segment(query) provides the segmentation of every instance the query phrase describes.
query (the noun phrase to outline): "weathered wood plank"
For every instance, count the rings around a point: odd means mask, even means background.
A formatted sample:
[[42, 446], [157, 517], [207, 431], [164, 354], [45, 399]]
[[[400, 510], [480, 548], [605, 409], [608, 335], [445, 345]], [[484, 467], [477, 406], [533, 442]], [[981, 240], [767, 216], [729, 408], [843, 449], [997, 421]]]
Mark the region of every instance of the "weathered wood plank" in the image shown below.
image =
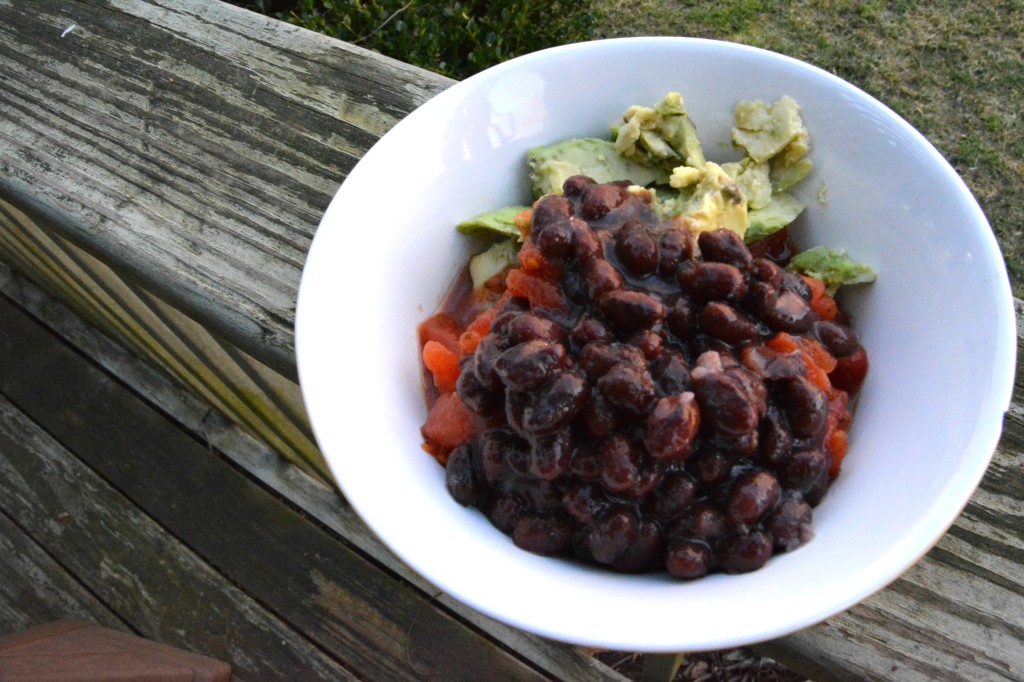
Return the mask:
[[223, 3], [198, 1], [37, 0], [31, 3], [0, 2], [0, 194], [51, 228], [64, 233], [175, 306], [194, 312], [200, 323], [281, 372], [294, 377], [293, 332], [295, 293], [310, 238], [338, 184], [364, 151], [401, 117], [450, 84], [449, 80]]
[[111, 335], [117, 341], [162, 370], [275, 449], [278, 454], [303, 469], [330, 481], [329, 471], [311, 435], [298, 385], [214, 336], [188, 316], [143, 289], [126, 284], [109, 266], [58, 234], [42, 229], [22, 212], [0, 199], [0, 257], [75, 309], [76, 313]]
[[[24, 320], [24, 314], [3, 300], [0, 306], [0, 391], [144, 511], [229, 579], [360, 676], [375, 679], [416, 679], [435, 675], [450, 679], [542, 679], [547, 676], [458, 620], [428, 596], [417, 593], [276, 498], [151, 409], [79, 356]], [[157, 622], [170, 621], [158, 606], [174, 602], [172, 594], [164, 593], [145, 610]], [[12, 490], [30, 490], [29, 482], [12, 476]], [[117, 553], [117, 534], [102, 544]]]
[[[0, 635], [20, 632], [32, 626], [65, 618], [75, 618], [126, 631], [128, 626], [16, 524], [4, 511], [0, 509]], [[12, 453], [0, 450], [0, 460], [10, 457]], [[49, 520], [61, 523], [63, 517]]]
[[63, 338], [195, 435], [197, 439], [226, 456], [246, 471], [352, 545], [463, 619], [559, 679], [619, 680], [623, 678], [582, 650], [546, 640], [494, 621], [437, 590], [394, 556], [370, 531], [335, 490], [282, 461], [277, 454], [192, 395], [172, 384], [167, 378], [88, 325], [61, 304], [14, 274], [0, 262], [0, 290]]
[[[77, 617], [231, 662], [237, 680], [294, 679], [325, 680], [352, 679], [348, 670], [238, 589], [85, 466], [4, 397], [0, 395], [0, 546], [18, 540], [12, 526], [37, 546], [19, 548], [27, 554], [13, 554], [0, 561], [3, 578], [0, 597], [6, 603], [1, 611], [27, 609], [26, 601], [45, 602], [47, 607], [22, 611], [35, 619], [33, 625], [59, 618]], [[80, 584], [73, 594], [64, 571], [71, 572]], [[15, 585], [19, 587], [14, 599], [2, 596]], [[25, 565], [37, 554], [53, 558]], [[25, 625], [13, 618], [3, 626]]]

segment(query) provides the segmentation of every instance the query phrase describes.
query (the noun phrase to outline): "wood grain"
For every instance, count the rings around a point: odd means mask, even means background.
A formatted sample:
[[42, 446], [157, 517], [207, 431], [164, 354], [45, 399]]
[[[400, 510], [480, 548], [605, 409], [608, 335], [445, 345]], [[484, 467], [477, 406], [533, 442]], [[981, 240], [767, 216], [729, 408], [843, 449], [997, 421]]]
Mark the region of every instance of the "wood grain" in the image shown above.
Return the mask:
[[0, 194], [42, 223], [84, 246], [141, 286], [194, 313], [201, 323], [275, 369], [294, 377], [293, 334], [295, 294], [309, 241], [335, 189], [360, 156], [394, 123], [452, 81], [223, 3], [175, 0], [161, 2], [82, 0], [35, 0], [31, 3], [0, 2]]
[[[419, 593], [268, 492], [104, 374], [46, 332], [30, 324], [23, 313], [2, 298], [0, 308], [0, 392], [70, 452], [152, 519], [250, 598], [303, 635], [317, 651], [326, 652], [359, 678], [413, 680], [434, 676], [444, 679], [544, 680], [548, 675], [459, 620], [427, 594]], [[147, 628], [182, 629], [166, 606], [188, 598], [207, 599], [212, 595], [194, 595], [195, 585], [165, 582], [158, 574], [145, 592], [132, 586], [153, 560], [145, 545], [147, 535], [131, 529], [144, 521], [134, 516], [121, 528], [105, 517], [95, 523], [110, 532], [82, 531], [80, 551], [91, 554], [87, 563], [74, 565], [73, 573], [115, 574], [121, 581], [119, 609], [134, 609]], [[83, 474], [56, 472], [43, 478], [65, 482], [56, 492], [34, 487], [30, 472], [39, 466], [20, 457], [4, 477], [20, 510], [35, 504], [70, 504], [70, 487], [81, 487], [78, 505], [67, 509], [72, 517], [106, 513], [107, 503], [95, 509], [88, 501], [101, 493], [83, 484]], [[305, 659], [302, 647], [283, 644], [297, 659]], [[34, 517], [30, 511], [18, 511], [18, 521], [28, 525]], [[42, 443], [29, 442], [31, 451], [46, 451]], [[243, 613], [240, 620], [259, 622]], [[246, 646], [260, 647], [258, 639]]]

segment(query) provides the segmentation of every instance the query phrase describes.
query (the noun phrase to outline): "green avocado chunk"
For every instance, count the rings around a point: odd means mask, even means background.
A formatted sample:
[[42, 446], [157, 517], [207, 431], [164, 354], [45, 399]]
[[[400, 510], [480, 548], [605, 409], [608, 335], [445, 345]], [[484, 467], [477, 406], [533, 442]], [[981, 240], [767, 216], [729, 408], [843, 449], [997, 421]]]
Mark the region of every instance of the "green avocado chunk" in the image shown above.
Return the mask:
[[521, 241], [522, 238], [519, 231], [514, 224], [514, 217], [524, 210], [528, 210], [529, 206], [510, 206], [486, 212], [458, 224], [455, 229], [464, 234], [492, 234], [507, 237], [513, 237]]
[[787, 267], [793, 271], [814, 277], [824, 282], [829, 293], [833, 295], [840, 285], [874, 282], [876, 278], [876, 272], [869, 266], [854, 261], [847, 256], [844, 250], [825, 246], [819, 246], [804, 251], [793, 257]]
[[596, 138], [575, 138], [531, 149], [527, 155], [533, 194], [535, 198], [552, 193], [561, 194], [564, 181], [574, 175], [585, 175], [600, 183], [627, 180], [637, 185], [646, 186], [657, 183], [668, 184], [668, 174], [665, 170], [647, 167], [625, 158], [617, 153], [613, 142]]
[[506, 239], [493, 244], [485, 251], [472, 257], [469, 263], [470, 276], [475, 290], [482, 288], [487, 281], [504, 270], [516, 264], [519, 248], [514, 240]]
[[750, 244], [773, 234], [794, 221], [805, 208], [804, 204], [787, 193], [779, 192], [772, 195], [768, 204], [761, 208], [747, 211], [749, 223], [744, 238], [745, 243]]

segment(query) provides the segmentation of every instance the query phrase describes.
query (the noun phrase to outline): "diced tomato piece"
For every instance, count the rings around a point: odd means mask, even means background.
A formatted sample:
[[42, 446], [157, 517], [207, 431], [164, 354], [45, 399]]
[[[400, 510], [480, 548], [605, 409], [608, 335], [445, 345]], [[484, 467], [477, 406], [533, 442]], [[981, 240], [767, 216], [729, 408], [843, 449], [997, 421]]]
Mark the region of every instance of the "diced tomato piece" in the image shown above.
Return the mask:
[[524, 240], [527, 240], [530, 234], [532, 222], [532, 209], [526, 209], [514, 215], [513, 223], [516, 228]]
[[463, 403], [456, 392], [440, 395], [429, 412], [426, 420], [421, 429], [421, 433], [430, 446], [445, 451], [449, 451], [474, 437], [477, 431], [474, 414]]
[[527, 299], [533, 308], [541, 308], [556, 312], [567, 312], [568, 303], [557, 284], [549, 279], [538, 274], [519, 269], [510, 270], [507, 280], [508, 290], [514, 296]]
[[463, 330], [458, 321], [450, 314], [442, 312], [434, 315], [422, 322], [418, 327], [419, 344], [422, 348], [428, 341], [436, 341], [453, 351], [459, 351], [459, 338]]
[[799, 347], [794, 337], [785, 332], [780, 332], [767, 341], [765, 345], [778, 353], [783, 354], [789, 353], [797, 351]]
[[460, 371], [459, 361], [460, 357], [459, 352], [451, 350], [439, 341], [430, 340], [424, 344], [422, 352], [423, 363], [433, 376], [434, 384], [441, 393], [449, 393], [455, 390]]
[[830, 477], [835, 478], [839, 473], [841, 468], [842, 462], [846, 455], [848, 450], [848, 436], [847, 431], [840, 429], [836, 429], [826, 438], [825, 445], [831, 456]]
[[827, 293], [826, 286], [821, 280], [807, 275], [801, 275], [802, 279], [808, 284], [812, 292], [812, 299], [810, 303], [811, 309], [817, 313], [822, 319], [829, 320], [835, 319], [838, 311], [838, 307], [833, 297]]
[[837, 363], [837, 359], [818, 341], [811, 337], [800, 337], [796, 340], [805, 358], [808, 359], [815, 365], [828, 373], [834, 369]]

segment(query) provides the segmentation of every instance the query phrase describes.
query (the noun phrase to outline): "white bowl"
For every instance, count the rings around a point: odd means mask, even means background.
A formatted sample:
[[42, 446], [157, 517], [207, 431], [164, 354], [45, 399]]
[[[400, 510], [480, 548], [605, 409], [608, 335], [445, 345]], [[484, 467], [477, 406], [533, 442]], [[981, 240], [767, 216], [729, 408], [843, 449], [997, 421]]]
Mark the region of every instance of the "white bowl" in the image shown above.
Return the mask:
[[[894, 580], [926, 552], [954, 521], [986, 470], [1009, 402], [1017, 352], [1012, 299], [1000, 251], [983, 213], [958, 175], [923, 136], [881, 103], [835, 76], [791, 58], [735, 44], [688, 38], [641, 38], [598, 41], [550, 49], [501, 64], [448, 89], [402, 120], [371, 149], [347, 177], [323, 217], [306, 262], [298, 298], [296, 351], [302, 389], [316, 437], [341, 490], [362, 518], [399, 557], [439, 588], [492, 617], [534, 633], [577, 644], [634, 651], [694, 651], [744, 645], [785, 635], [841, 612]], [[845, 298], [873, 363], [856, 412], [843, 471], [814, 515], [815, 539], [748, 575], [715, 575], [687, 584], [662, 575], [624, 576], [521, 551], [476, 511], [458, 506], [446, 493], [443, 469], [421, 449], [420, 427], [426, 414], [419, 370], [415, 326], [431, 313], [474, 245], [452, 228], [457, 222], [484, 210], [529, 200], [524, 157], [529, 147], [573, 136], [604, 136], [629, 104], [653, 104], [673, 89], [682, 92], [710, 159], [728, 156], [733, 105], [740, 99], [794, 97], [812, 135], [814, 170], [797, 193], [809, 207], [795, 237], [802, 247], [830, 244], [877, 268], [878, 280]]]

